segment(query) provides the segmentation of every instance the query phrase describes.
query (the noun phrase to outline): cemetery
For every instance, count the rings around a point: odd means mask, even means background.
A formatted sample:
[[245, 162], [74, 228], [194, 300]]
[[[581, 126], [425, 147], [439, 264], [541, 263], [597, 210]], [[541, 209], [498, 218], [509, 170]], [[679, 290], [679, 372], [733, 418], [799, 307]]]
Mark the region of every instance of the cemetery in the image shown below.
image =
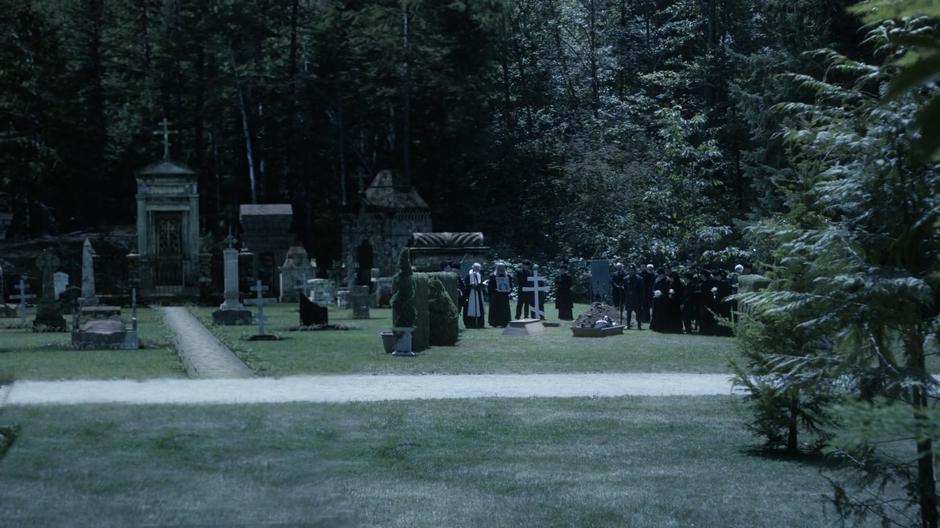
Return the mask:
[[0, 47], [0, 210], [0, 526], [639, 527], [940, 527], [940, 8], [925, 0], [709, 2], [328, 0], [288, 2], [1, 0], [4, 46]]

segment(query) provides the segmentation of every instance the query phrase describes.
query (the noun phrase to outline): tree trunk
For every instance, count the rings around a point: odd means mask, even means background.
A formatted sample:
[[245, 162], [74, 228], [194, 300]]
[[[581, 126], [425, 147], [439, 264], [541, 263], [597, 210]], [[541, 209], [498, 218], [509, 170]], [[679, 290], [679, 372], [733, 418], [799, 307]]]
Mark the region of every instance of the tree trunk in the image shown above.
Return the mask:
[[[910, 371], [922, 381], [912, 387], [911, 392], [912, 399], [911, 404], [913, 409], [915, 421], [918, 425], [918, 438], [916, 442], [917, 454], [917, 480], [916, 485], [922, 528], [940, 528], [940, 521], [938, 521], [938, 504], [934, 466], [933, 440], [928, 436], [920, 433], [929, 429], [931, 424], [927, 423], [928, 418], [926, 414], [929, 410], [929, 397], [926, 381], [930, 379], [930, 375], [927, 370], [923, 344], [920, 339], [908, 337], [905, 343]], [[910, 331], [909, 335], [920, 335], [915, 331]]]
[[253, 153], [251, 137], [249, 127], [245, 101], [241, 83], [236, 74], [236, 85], [244, 139], [246, 147], [246, 153], [249, 177], [252, 204], [257, 204], [257, 197], [256, 178], [254, 168]]
[[799, 452], [798, 437], [798, 416], [800, 403], [798, 391], [794, 391], [789, 400], [789, 407], [787, 443], [786, 448], [787, 452], [795, 454]]

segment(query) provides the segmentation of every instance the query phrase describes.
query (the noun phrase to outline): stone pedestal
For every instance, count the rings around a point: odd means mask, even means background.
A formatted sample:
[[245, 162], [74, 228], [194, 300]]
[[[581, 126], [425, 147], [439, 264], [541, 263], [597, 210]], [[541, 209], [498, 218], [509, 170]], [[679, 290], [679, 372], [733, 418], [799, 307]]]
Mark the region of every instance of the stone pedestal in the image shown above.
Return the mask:
[[239, 251], [233, 248], [223, 250], [224, 268], [224, 301], [217, 311], [213, 312], [213, 323], [221, 325], [228, 325], [251, 324], [251, 312], [242, 305], [239, 299], [238, 260]]

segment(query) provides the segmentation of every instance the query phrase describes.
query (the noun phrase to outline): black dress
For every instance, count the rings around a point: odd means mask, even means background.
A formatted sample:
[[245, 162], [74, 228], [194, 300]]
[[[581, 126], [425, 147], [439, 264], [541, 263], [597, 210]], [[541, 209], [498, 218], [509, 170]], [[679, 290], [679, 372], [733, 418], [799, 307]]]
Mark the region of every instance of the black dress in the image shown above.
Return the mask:
[[558, 310], [558, 318], [561, 320], [573, 320], [573, 292], [572, 294], [573, 281], [572, 277], [567, 273], [563, 273], [555, 279], [556, 299], [556, 307]]
[[488, 321], [490, 326], [497, 327], [503, 327], [507, 326], [510, 320], [510, 308], [509, 299], [512, 288], [512, 282], [511, 278], [508, 274], [498, 275], [494, 273], [490, 275], [487, 284], [489, 299], [489, 314]]

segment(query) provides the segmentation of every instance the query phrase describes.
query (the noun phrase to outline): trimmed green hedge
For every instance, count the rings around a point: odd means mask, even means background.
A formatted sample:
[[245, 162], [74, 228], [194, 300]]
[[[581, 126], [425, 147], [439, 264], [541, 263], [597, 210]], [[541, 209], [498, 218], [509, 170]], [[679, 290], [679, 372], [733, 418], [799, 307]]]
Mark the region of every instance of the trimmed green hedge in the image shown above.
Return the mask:
[[436, 278], [442, 283], [444, 289], [450, 297], [455, 307], [459, 305], [458, 275], [453, 272], [432, 272], [430, 273], [423, 273], [423, 275], [427, 275], [429, 279]]
[[429, 305], [429, 294], [428, 277], [424, 274], [417, 273], [413, 275], [414, 291], [414, 306], [416, 311], [415, 328], [412, 344], [412, 350], [416, 352], [429, 348], [430, 328]]
[[456, 305], [446, 291], [442, 282], [437, 277], [432, 277], [429, 282], [430, 339], [430, 345], [435, 346], [450, 346], [455, 345], [459, 338], [458, 311]]

